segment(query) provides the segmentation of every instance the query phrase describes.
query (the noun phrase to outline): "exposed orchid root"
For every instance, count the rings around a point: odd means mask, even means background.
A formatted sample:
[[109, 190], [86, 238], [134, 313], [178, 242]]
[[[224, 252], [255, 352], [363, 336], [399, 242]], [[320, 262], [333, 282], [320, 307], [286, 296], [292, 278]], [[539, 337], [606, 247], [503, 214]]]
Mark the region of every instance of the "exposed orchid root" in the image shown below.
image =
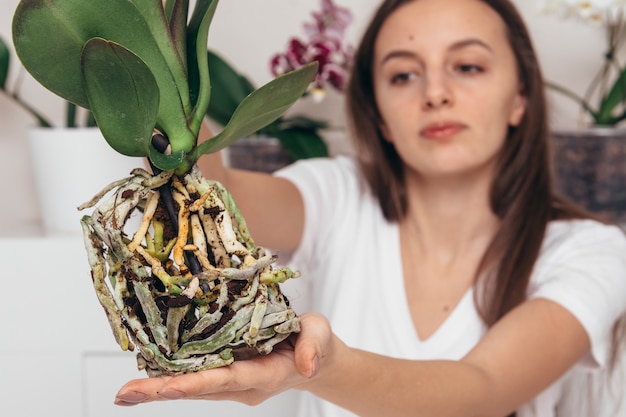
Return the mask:
[[[123, 350], [137, 350], [138, 368], [146, 370], [149, 376], [174, 375], [227, 365], [234, 361], [238, 351], [245, 350], [247, 357], [250, 350], [264, 354], [270, 353], [275, 345], [300, 329], [300, 321], [279, 288], [279, 283], [299, 275], [288, 268], [273, 269], [274, 256], [255, 246], [242, 217], [229, 193], [218, 183], [205, 179], [196, 167], [190, 173], [181, 178], [165, 172], [155, 176], [141, 169], [134, 170], [130, 177], [112, 184], [78, 209], [95, 207], [91, 216], [84, 216], [81, 222], [96, 294], [105, 311], [117, 342]], [[177, 219], [171, 222], [158, 189], [168, 183], [177, 211]], [[142, 217], [135, 231], [129, 232], [128, 220], [136, 214]], [[191, 273], [190, 258], [201, 265], [201, 272]]]

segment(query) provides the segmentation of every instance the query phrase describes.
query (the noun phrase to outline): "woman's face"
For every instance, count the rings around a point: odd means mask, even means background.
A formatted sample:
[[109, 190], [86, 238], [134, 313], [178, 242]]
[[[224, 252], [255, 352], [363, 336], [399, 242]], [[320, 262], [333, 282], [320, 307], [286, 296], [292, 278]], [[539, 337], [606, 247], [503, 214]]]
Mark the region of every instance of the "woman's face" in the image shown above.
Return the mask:
[[381, 28], [375, 43], [373, 69], [376, 100], [383, 122], [382, 130], [387, 140], [393, 143], [409, 170], [424, 178], [481, 173], [491, 176], [497, 154], [505, 142], [508, 126], [516, 126], [524, 115], [525, 103], [518, 77], [516, 60], [508, 40], [505, 26], [498, 14], [480, 0], [415, 0], [402, 6], [390, 15]]

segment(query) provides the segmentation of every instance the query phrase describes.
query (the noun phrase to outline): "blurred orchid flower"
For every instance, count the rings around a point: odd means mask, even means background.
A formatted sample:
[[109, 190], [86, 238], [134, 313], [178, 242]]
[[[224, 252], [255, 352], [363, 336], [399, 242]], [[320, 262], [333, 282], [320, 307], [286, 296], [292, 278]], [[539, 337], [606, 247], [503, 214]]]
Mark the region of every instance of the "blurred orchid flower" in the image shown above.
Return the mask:
[[321, 11], [311, 13], [314, 21], [303, 24], [307, 39], [291, 38], [285, 52], [274, 55], [270, 61], [270, 68], [273, 75], [277, 76], [317, 61], [319, 65], [317, 76], [310, 89], [312, 96], [317, 100], [321, 100], [325, 95], [326, 87], [330, 86], [339, 91], [343, 91], [352, 58], [353, 48], [343, 43], [346, 30], [352, 20], [352, 14], [349, 9], [337, 6], [332, 0], [321, 0]]

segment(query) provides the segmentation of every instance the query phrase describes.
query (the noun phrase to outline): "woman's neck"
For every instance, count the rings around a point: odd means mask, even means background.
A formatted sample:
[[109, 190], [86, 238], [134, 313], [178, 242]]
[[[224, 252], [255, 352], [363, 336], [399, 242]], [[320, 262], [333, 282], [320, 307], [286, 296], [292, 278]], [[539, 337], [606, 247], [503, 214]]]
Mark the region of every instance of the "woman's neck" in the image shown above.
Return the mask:
[[499, 221], [490, 208], [489, 200], [490, 184], [486, 181], [471, 181], [471, 179], [444, 179], [437, 181], [426, 181], [414, 176], [414, 179], [408, 178], [407, 185], [408, 208], [406, 217], [400, 222], [402, 232], [427, 254], [434, 255], [443, 262], [451, 261], [460, 256], [478, 251], [483, 254], [499, 227]]

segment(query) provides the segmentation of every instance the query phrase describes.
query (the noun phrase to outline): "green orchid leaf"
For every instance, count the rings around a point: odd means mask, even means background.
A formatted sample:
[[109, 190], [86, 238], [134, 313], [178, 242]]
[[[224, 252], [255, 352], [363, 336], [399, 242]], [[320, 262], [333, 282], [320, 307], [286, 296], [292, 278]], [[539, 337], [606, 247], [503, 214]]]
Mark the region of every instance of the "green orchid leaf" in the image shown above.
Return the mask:
[[[191, 102], [194, 107], [197, 103], [201, 94], [208, 94], [200, 89], [200, 66], [198, 56], [198, 42], [202, 18], [209, 10], [212, 5], [208, 1], [204, 0], [201, 2], [197, 2], [193, 10], [192, 17], [189, 22], [186, 35], [187, 49], [188, 82]], [[206, 39], [199, 40], [203, 46], [206, 47]], [[204, 56], [204, 47], [202, 54]]]
[[297, 70], [281, 75], [253, 92], [243, 100], [236, 110], [228, 123], [220, 133], [210, 140], [204, 142], [197, 147], [192, 156], [192, 160], [196, 160], [200, 155], [215, 152], [225, 147], [239, 139], [257, 131], [277, 119], [294, 103], [301, 97], [317, 74], [318, 63], [314, 62]]
[[[179, 152], [171, 154], [164, 154], [155, 149], [152, 145], [150, 145], [149, 154], [148, 156], [151, 162], [158, 168], [164, 171], [169, 171], [174, 170], [178, 168], [186, 162], [184, 152]], [[188, 163], [183, 170], [186, 171], [189, 165]]]
[[17, 91], [9, 92], [7, 88], [8, 75], [11, 61], [11, 53], [7, 43], [0, 37], [0, 91], [3, 91], [6, 96], [16, 104], [37, 120], [38, 127], [52, 127], [51, 122], [46, 119], [40, 112], [28, 103], [22, 100]]
[[176, 48], [179, 57], [186, 70], [187, 68], [187, 62], [182, 58], [186, 57], [186, 27], [189, 4], [189, 0], [175, 0], [166, 2], [166, 15], [168, 19], [170, 31], [172, 35], [173, 42]]
[[[67, 100], [87, 108], [89, 104], [84, 85], [80, 82], [81, 76], [80, 60], [84, 45], [92, 38], [99, 37], [122, 45], [146, 62], [156, 79], [160, 91], [159, 124], [171, 139], [173, 149], [191, 147], [186, 121], [191, 111], [184, 63], [170, 36], [169, 28], [161, 0], [116, 0], [96, 1], [74, 0], [23, 0], [17, 6], [13, 21], [13, 35], [16, 51], [26, 69], [45, 87]], [[55, 42], [49, 41], [52, 34]]]
[[188, 44], [187, 48], [189, 56], [189, 69], [193, 68], [194, 73], [197, 74], [198, 85], [198, 92], [190, 123], [190, 127], [197, 137], [208, 107], [211, 93], [211, 85], [208, 64], [206, 57], [208, 31], [216, 10], [218, 4], [218, 0], [197, 0], [189, 24], [187, 35]]
[[327, 157], [329, 154], [328, 149], [326, 144], [319, 134], [313, 131], [295, 128], [278, 131], [274, 135], [280, 142], [282, 147], [286, 150], [293, 160], [296, 160], [319, 157]]
[[617, 106], [626, 101], [626, 68], [624, 68], [614, 83], [611, 89], [602, 100], [596, 116], [596, 124], [601, 125], [611, 125], [615, 123], [613, 113]]
[[175, 3], [179, 1], [177, 0], [164, 0], [163, 3], [163, 7], [165, 14], [166, 17], [169, 22], [171, 22], [173, 14], [174, 14], [173, 9], [174, 11]]
[[76, 123], [76, 119], [77, 107], [74, 103], [68, 102], [66, 102], [66, 124], [65, 124], [68, 128], [72, 128], [77, 127]]
[[88, 42], [84, 49], [82, 62], [84, 83], [90, 106], [98, 125], [109, 145], [122, 154], [130, 156], [148, 156], [152, 136], [159, 108], [159, 88], [154, 76], [146, 64], [136, 55], [121, 45], [99, 38], [95, 38]]
[[311, 119], [303, 116], [295, 116], [287, 118], [281, 120], [280, 128], [285, 129], [298, 129], [313, 130], [324, 129], [328, 127], [328, 123], [324, 121], [320, 121]]
[[0, 89], [6, 90], [6, 83], [8, 78], [8, 74], [11, 54], [7, 44], [0, 37]]
[[[604, 126], [615, 126], [626, 120], [626, 110], [625, 110], [620, 113], [620, 114], [616, 116], [611, 119], [612, 124], [608, 124]], [[598, 125], [601, 126], [603, 125]]]
[[224, 127], [227, 124], [237, 107], [243, 100], [247, 96], [254, 91], [254, 87], [246, 77], [238, 73], [232, 66], [216, 53], [208, 50], [208, 64], [210, 69], [211, 83], [211, 94], [209, 106], [207, 112], [207, 116]]

